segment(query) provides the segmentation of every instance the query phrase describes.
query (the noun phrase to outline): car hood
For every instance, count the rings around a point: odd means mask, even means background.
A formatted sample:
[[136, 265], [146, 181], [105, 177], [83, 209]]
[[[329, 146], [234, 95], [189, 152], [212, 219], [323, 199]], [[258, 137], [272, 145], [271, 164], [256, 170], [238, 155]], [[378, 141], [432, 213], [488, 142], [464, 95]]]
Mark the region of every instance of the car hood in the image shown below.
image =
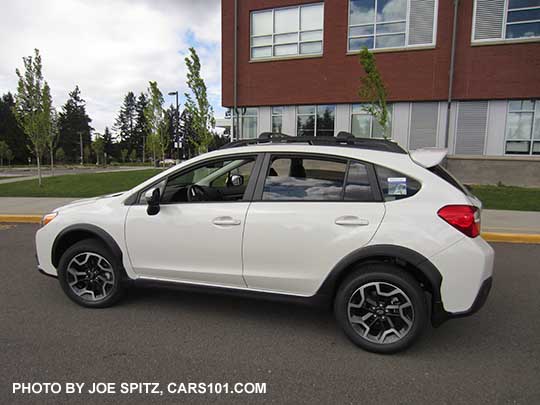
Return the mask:
[[126, 192], [118, 192], [114, 193], [96, 197], [80, 199], [73, 201], [70, 203], [63, 206], [57, 208], [52, 211], [54, 212], [62, 211], [64, 210], [82, 206], [92, 204], [96, 202], [101, 200], [121, 196]]

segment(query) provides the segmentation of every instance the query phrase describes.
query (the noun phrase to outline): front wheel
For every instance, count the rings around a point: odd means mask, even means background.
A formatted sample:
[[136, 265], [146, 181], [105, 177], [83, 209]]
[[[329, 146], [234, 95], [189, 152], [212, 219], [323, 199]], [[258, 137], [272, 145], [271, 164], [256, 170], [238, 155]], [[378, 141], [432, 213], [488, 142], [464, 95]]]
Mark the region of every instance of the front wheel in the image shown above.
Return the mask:
[[125, 288], [124, 283], [124, 274], [119, 259], [112, 254], [106, 246], [96, 240], [88, 239], [79, 242], [67, 249], [62, 256], [58, 268], [58, 276], [61, 287], [68, 297], [79, 305], [87, 307], [105, 307], [113, 305], [123, 294]]
[[336, 296], [334, 308], [336, 318], [347, 336], [357, 345], [368, 351], [382, 353], [391, 353], [403, 350], [410, 346], [420, 335], [424, 329], [427, 322], [427, 305], [424, 293], [417, 281], [411, 276], [398, 267], [386, 264], [371, 264], [351, 274], [341, 285]]

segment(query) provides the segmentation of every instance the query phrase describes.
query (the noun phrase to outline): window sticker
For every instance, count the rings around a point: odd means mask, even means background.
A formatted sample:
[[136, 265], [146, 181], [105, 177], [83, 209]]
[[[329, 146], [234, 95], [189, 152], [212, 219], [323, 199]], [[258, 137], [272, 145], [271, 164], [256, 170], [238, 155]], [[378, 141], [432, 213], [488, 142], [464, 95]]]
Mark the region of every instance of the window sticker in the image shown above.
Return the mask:
[[387, 178], [388, 188], [388, 195], [407, 195], [407, 179], [404, 177], [389, 177]]

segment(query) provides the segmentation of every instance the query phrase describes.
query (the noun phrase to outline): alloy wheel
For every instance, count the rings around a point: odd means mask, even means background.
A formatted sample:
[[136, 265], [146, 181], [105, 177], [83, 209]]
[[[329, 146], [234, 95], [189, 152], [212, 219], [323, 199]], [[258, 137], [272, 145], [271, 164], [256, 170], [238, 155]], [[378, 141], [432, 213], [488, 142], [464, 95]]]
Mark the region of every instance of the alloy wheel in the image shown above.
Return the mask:
[[359, 287], [351, 296], [348, 303], [348, 319], [354, 330], [363, 338], [371, 342], [379, 344], [387, 344], [399, 341], [411, 330], [414, 322], [414, 309], [410, 298], [402, 289], [388, 282], [370, 282]]
[[72, 258], [67, 267], [66, 274], [68, 286], [75, 294], [84, 300], [93, 302], [101, 300], [108, 296], [114, 288], [115, 280], [114, 272], [111, 264], [105, 258], [98, 254], [93, 252], [84, 252], [78, 254]]

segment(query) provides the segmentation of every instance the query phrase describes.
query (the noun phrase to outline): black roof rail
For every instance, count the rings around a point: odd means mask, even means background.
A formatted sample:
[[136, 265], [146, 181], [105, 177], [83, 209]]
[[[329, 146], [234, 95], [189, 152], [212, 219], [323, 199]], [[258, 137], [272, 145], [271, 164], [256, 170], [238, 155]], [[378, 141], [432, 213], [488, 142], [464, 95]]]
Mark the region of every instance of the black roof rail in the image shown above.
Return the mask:
[[292, 136], [280, 133], [265, 132], [260, 134], [258, 138], [246, 139], [231, 142], [222, 146], [220, 149], [225, 149], [250, 145], [282, 143], [306, 143], [310, 145], [331, 146], [338, 146], [383, 151], [404, 154], [408, 153], [394, 141], [385, 139], [371, 138], [359, 138], [348, 132], [341, 131], [335, 136]]

